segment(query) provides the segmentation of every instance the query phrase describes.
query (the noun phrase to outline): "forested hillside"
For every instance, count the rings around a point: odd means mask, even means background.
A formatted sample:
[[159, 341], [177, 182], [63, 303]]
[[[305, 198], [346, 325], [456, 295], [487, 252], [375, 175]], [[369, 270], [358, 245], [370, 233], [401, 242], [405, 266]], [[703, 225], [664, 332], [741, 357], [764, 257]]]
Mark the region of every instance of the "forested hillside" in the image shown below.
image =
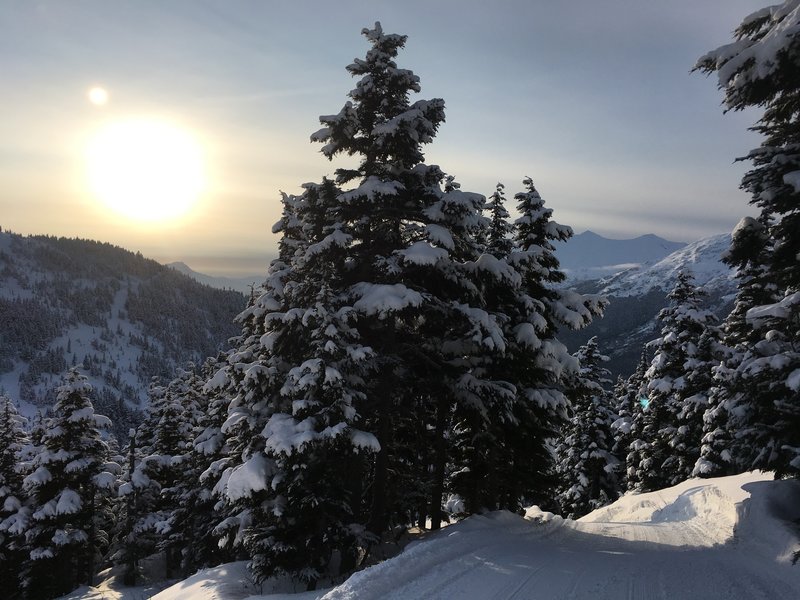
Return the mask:
[[240, 293], [210, 288], [138, 254], [107, 244], [93, 241], [42, 236], [24, 236], [2, 231], [0, 243], [0, 390], [34, 409], [45, 409], [56, 401], [53, 392], [63, 374], [70, 366], [80, 366], [95, 387], [94, 401], [100, 412], [113, 417], [119, 431], [125, 431], [136, 419], [135, 412], [144, 407], [151, 377], [173, 378], [176, 368], [190, 361], [199, 362], [224, 348], [229, 337], [239, 332], [232, 319], [244, 307], [245, 299]]

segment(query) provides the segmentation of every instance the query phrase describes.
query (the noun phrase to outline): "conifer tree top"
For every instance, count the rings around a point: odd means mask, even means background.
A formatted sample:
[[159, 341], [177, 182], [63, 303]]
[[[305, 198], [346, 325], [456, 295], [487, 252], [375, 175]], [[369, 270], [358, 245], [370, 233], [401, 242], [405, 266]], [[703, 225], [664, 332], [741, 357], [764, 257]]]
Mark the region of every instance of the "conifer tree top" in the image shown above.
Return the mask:
[[409, 95], [421, 91], [419, 79], [412, 71], [399, 68], [393, 60], [405, 43], [407, 36], [384, 33], [380, 23], [376, 23], [373, 29], [364, 28], [362, 32], [372, 46], [364, 59], [357, 59], [345, 68], [354, 76], [361, 76], [354, 89], [347, 94], [351, 98], [337, 114], [320, 116], [320, 122], [324, 127], [310, 136], [312, 141], [325, 143], [321, 151], [329, 160], [339, 153], [363, 156], [358, 169], [337, 169], [337, 183], [345, 183], [354, 179], [375, 176], [383, 179], [399, 170], [408, 169], [424, 160], [420, 145], [432, 142], [440, 123], [444, 122], [444, 101], [440, 99], [420, 100], [410, 104]]

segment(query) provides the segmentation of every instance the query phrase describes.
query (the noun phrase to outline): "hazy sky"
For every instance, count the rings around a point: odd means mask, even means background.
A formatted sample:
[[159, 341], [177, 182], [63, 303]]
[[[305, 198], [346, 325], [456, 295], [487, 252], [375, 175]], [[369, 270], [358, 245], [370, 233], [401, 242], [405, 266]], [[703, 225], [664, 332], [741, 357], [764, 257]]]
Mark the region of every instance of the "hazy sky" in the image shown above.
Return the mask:
[[[318, 115], [338, 112], [355, 82], [344, 69], [355, 57], [363, 57], [369, 46], [359, 32], [379, 19], [385, 31], [409, 35], [398, 63], [421, 77], [422, 98], [443, 97], [448, 118], [425, 157], [455, 176], [465, 190], [489, 194], [501, 180], [512, 195], [525, 175], [531, 176], [559, 222], [613, 237], [631, 237], [650, 232], [683, 242], [729, 230], [749, 209], [738, 184], [747, 165], [732, 162], [759, 142], [748, 130], [757, 113], [723, 114], [715, 80], [690, 71], [699, 55], [731, 40], [731, 33], [742, 18], [765, 4], [754, 0], [551, 0], [257, 1], [7, 1], [0, 3], [0, 70], [3, 90], [0, 117], [0, 227], [17, 232], [86, 237], [111, 242], [164, 261], [181, 260], [208, 273], [263, 273], [277, 242], [270, 229], [280, 214], [279, 191], [298, 193], [300, 184], [331, 174], [338, 164], [328, 162], [308, 136], [319, 128]], [[87, 149], [105, 127], [134, 118], [165, 120], [183, 129], [198, 146], [205, 168], [202, 197], [182, 220], [141, 224], [118, 215], [92, 194], [87, 173]], [[108, 103], [95, 106], [86, 97], [94, 85], [108, 90]], [[155, 140], [152, 155], [161, 161]]]

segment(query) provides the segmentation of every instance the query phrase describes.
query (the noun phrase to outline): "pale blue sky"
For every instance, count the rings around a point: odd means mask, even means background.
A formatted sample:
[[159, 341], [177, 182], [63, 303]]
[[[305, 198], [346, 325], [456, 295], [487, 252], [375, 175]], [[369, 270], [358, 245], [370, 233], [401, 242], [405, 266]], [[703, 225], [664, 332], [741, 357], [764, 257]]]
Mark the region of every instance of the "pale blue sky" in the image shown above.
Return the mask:
[[[308, 140], [320, 115], [338, 112], [354, 82], [343, 68], [368, 49], [359, 30], [379, 19], [386, 30], [410, 36], [398, 63], [421, 77], [423, 98], [443, 97], [447, 106], [447, 119], [426, 157], [457, 177], [464, 189], [489, 194], [500, 180], [512, 194], [523, 177], [530, 174], [559, 222], [613, 237], [631, 237], [650, 232], [684, 242], [728, 230], [748, 211], [746, 195], [737, 189], [746, 165], [732, 162], [759, 142], [747, 129], [757, 114], [723, 114], [715, 81], [689, 71], [700, 54], [728, 42], [738, 21], [764, 4], [745, 0], [473, 1], [469, 0], [341, 1], [72, 1], [44, 2], [13, 0], [0, 4], [0, 70], [3, 74], [3, 109], [0, 113], [0, 226], [19, 232], [87, 237], [112, 242], [161, 260], [182, 260], [205, 272], [262, 272], [277, 243], [269, 229], [280, 213], [279, 191], [296, 192], [305, 181], [316, 181], [335, 169]], [[106, 210], [87, 190], [83, 164], [86, 141], [104, 123], [140, 115], [167, 117], [187, 128], [203, 144], [209, 167], [209, 189], [189, 217], [177, 223], [135, 227]], [[86, 90], [100, 84], [110, 92], [110, 102], [101, 109], [86, 102]]]

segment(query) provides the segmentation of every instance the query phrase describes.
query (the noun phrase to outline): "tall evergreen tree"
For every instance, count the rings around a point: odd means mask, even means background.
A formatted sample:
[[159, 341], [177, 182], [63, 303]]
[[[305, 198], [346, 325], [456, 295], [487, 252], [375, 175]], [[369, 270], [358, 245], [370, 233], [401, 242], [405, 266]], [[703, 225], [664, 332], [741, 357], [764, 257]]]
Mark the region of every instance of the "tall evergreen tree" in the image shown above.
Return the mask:
[[700, 341], [704, 334], [709, 334], [716, 320], [712, 312], [701, 308], [702, 292], [695, 287], [691, 273], [682, 270], [669, 296], [670, 306], [658, 313], [662, 324], [661, 337], [651, 342], [655, 355], [645, 376], [647, 388], [647, 405], [642, 420], [643, 425], [638, 445], [640, 449], [640, 489], [649, 491], [675, 484], [689, 477], [699, 456], [704, 414], [706, 408], [711, 372], [711, 339], [701, 346]]
[[108, 418], [95, 414], [89, 396], [92, 389], [86, 378], [75, 369], [68, 373], [59, 389], [52, 416], [45, 421], [41, 442], [32, 461], [30, 474], [24, 479], [23, 488], [32, 501], [29, 525], [25, 533], [29, 557], [23, 576], [27, 595], [36, 598], [50, 598], [67, 592], [85, 583], [91, 584], [99, 564], [97, 559], [108, 547], [109, 516], [107, 506], [120, 470], [119, 465], [109, 462], [108, 447], [101, 434], [112, 425]]
[[18, 576], [24, 560], [26, 559], [24, 538], [20, 534], [25, 523], [25, 513], [20, 514], [26, 499], [22, 489], [23, 472], [21, 451], [28, 441], [28, 437], [24, 427], [25, 419], [19, 415], [10, 398], [0, 394], [0, 579], [3, 583], [2, 588], [5, 595], [12, 600], [19, 597], [21, 593]]
[[[800, 263], [796, 260], [800, 249], [800, 175], [800, 90], [798, 21], [800, 17], [800, 1], [788, 0], [780, 4], [762, 9], [745, 18], [735, 32], [736, 40], [701, 57], [696, 68], [707, 73], [717, 73], [727, 109], [738, 110], [753, 107], [763, 108], [763, 115], [753, 129], [764, 137], [762, 144], [747, 156], [754, 166], [743, 178], [742, 187], [752, 195], [751, 204], [761, 210], [759, 218], [745, 223], [743, 229], [752, 229], [764, 241], [756, 247], [756, 252], [731, 253], [729, 264], [749, 271], [747, 280], [740, 280], [741, 311], [746, 315], [742, 325], [743, 353], [731, 376], [736, 382], [734, 389], [726, 384], [735, 417], [730, 426], [736, 431], [735, 460], [745, 468], [774, 469], [779, 476], [800, 474], [800, 331]], [[755, 290], [754, 280], [775, 285], [779, 297], [775, 302], [743, 295]]]
[[[567, 238], [571, 230], [554, 224], [530, 182], [518, 246], [505, 260], [483, 252], [482, 234], [489, 230], [482, 196], [464, 191], [437, 166], [424, 164], [422, 146], [432, 140], [445, 115], [442, 99], [411, 101], [409, 96], [420, 89], [417, 76], [393, 62], [406, 37], [385, 33], [378, 24], [363, 31], [371, 46], [364, 60], [356, 60], [347, 70], [360, 78], [341, 112], [320, 119], [324, 127], [312, 136], [329, 159], [343, 153], [357, 158], [355, 166], [335, 170], [335, 179], [305, 185], [301, 196], [284, 196], [284, 216], [277, 228], [284, 235], [278, 260], [272, 264], [264, 292], [243, 315], [244, 333], [230, 357], [225, 379], [231, 402], [223, 428], [229, 455], [216, 466], [220, 476], [215, 489], [225, 501], [226, 519], [215, 528], [226, 539], [240, 541], [252, 557], [251, 565], [258, 579], [283, 571], [314, 586], [319, 577], [329, 571], [333, 555], [342, 555], [342, 571], [350, 570], [372, 541], [430, 515], [434, 528], [440, 525], [448, 467], [454, 455], [453, 422], [478, 422], [474, 415], [508, 425], [506, 446], [519, 470], [551, 475], [552, 463], [547, 444], [565, 411], [561, 375], [576, 366], [555, 336], [558, 324], [583, 325], [599, 310], [601, 302], [551, 287], [562, 279], [550, 240]], [[506, 353], [513, 335], [513, 369], [488, 370], [485, 355]], [[506, 309], [488, 295], [484, 282], [492, 278], [504, 281]], [[534, 484], [521, 478], [508, 495], [517, 501]]]
[[486, 251], [499, 259], [507, 258], [511, 251], [513, 243], [512, 236], [514, 228], [510, 221], [510, 216], [505, 206], [505, 187], [502, 183], [498, 183], [495, 191], [487, 200], [485, 210], [488, 214], [489, 223], [486, 234]]
[[176, 524], [187, 508], [181, 504], [182, 485], [192, 475], [199, 478], [199, 473], [187, 473], [190, 467], [187, 457], [191, 452], [196, 434], [201, 411], [199, 393], [202, 383], [195, 373], [193, 365], [182, 371], [166, 387], [152, 386], [148, 414], [136, 434], [140, 456], [126, 492], [134, 494], [136, 499], [136, 518], [130, 542], [139, 548], [132, 551], [143, 556], [161, 550], [164, 554], [167, 577], [183, 573], [181, 555], [187, 543]]
[[601, 364], [609, 359], [600, 353], [597, 344], [597, 338], [593, 337], [574, 354], [580, 364], [580, 370], [569, 390], [571, 416], [568, 424], [563, 431], [563, 437], [556, 449], [560, 486], [557, 502], [565, 516], [575, 519], [615, 500], [620, 492], [618, 475], [620, 463], [613, 454], [613, 439], [611, 427], [617, 416], [611, 406], [611, 397], [606, 387], [610, 382], [610, 372]]

